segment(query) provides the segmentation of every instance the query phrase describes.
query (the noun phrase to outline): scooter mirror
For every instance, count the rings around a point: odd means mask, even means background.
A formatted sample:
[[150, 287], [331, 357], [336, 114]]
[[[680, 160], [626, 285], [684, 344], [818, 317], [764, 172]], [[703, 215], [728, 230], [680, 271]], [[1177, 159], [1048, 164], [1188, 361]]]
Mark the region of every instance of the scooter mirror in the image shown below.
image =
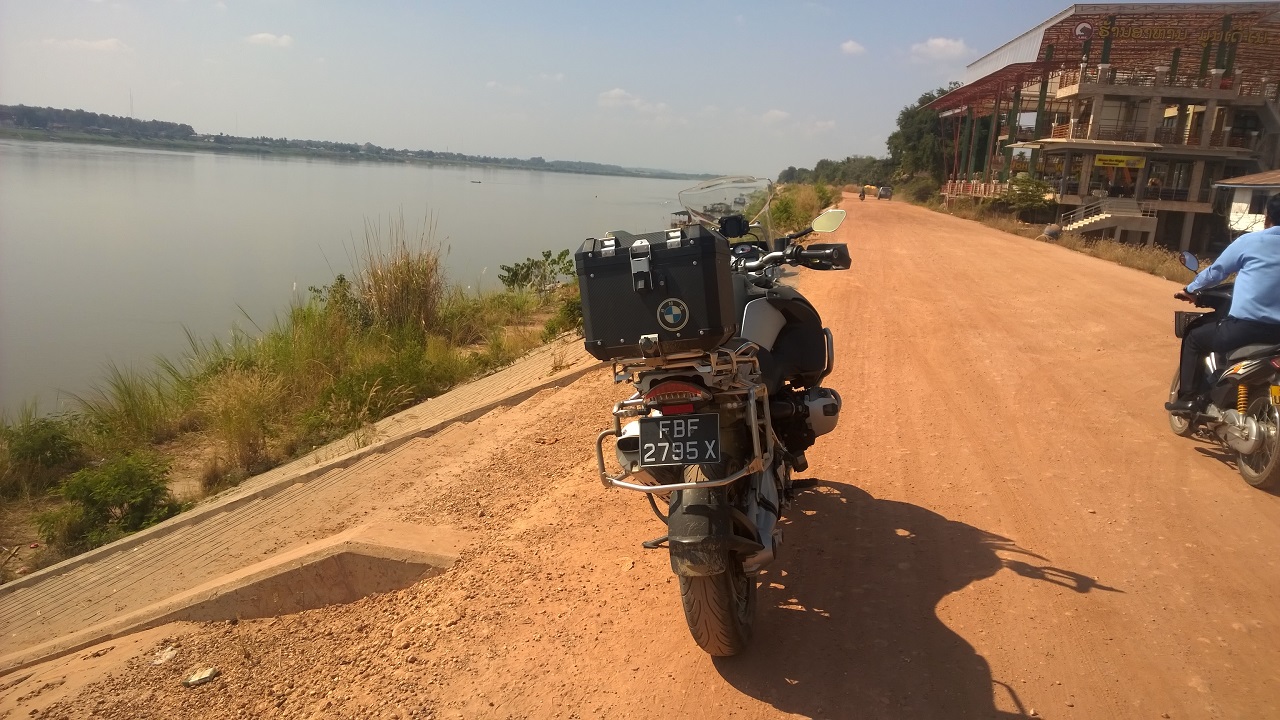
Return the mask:
[[1193, 272], [1197, 272], [1199, 267], [1199, 262], [1195, 255], [1187, 251], [1185, 251], [1180, 254], [1181, 263], [1188, 269]]
[[833, 232], [840, 227], [846, 216], [846, 211], [841, 209], [829, 209], [820, 214], [813, 222], [811, 226], [814, 232], [825, 233]]

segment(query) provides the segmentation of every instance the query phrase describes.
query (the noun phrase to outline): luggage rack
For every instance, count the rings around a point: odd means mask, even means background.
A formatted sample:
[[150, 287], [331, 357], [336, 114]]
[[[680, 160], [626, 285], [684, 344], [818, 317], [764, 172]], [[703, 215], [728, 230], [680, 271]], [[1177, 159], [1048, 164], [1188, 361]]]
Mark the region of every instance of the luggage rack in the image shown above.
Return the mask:
[[[767, 391], [764, 384], [747, 379], [759, 376], [758, 345], [745, 340], [737, 349], [720, 348], [708, 353], [684, 353], [663, 358], [629, 358], [614, 360], [615, 383], [629, 380], [637, 369], [659, 367], [673, 371], [688, 369], [703, 375], [709, 374], [723, 386], [717, 393], [718, 397], [741, 396], [747, 412], [747, 423], [751, 430], [753, 456], [743, 468], [724, 478], [679, 483], [651, 485], [625, 482], [626, 478], [634, 476], [633, 468], [623, 467], [621, 474], [611, 475], [606, 467], [603, 447], [607, 437], [620, 437], [622, 433], [622, 419], [642, 416], [647, 413], [639, 393], [613, 405], [614, 426], [601, 432], [596, 439], [596, 453], [599, 475], [605, 487], [616, 487], [651, 494], [667, 493], [672, 491], [725, 486], [753, 473], [761, 471], [772, 462], [775, 443]], [[745, 365], [748, 369], [746, 378], [740, 374]]]

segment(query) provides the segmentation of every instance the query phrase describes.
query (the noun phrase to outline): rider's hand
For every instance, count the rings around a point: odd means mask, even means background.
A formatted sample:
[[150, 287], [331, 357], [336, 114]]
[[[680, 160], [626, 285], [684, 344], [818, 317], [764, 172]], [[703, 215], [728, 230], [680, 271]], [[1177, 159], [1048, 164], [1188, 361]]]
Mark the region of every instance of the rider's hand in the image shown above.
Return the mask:
[[1184, 289], [1176, 292], [1174, 298], [1188, 302], [1196, 302], [1196, 295], [1189, 293]]

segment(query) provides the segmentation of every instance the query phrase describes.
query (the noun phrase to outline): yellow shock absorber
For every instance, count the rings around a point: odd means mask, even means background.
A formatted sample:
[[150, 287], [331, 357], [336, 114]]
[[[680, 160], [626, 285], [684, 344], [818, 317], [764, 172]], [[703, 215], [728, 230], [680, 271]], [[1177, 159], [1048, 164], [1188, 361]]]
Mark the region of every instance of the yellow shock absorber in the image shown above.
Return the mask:
[[1248, 387], [1244, 384], [1239, 384], [1237, 387], [1237, 410], [1240, 415], [1244, 415], [1247, 413], [1249, 401], [1248, 392]]

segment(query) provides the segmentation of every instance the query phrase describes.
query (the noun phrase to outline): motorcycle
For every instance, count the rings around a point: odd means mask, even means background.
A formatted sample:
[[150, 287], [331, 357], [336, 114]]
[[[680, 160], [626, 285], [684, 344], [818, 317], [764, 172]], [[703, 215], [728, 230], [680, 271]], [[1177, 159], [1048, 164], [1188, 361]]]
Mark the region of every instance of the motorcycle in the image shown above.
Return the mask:
[[[758, 574], [777, 558], [784, 537], [778, 523], [793, 497], [792, 475], [808, 468], [805, 451], [837, 425], [841, 403], [839, 393], [820, 384], [833, 369], [833, 338], [814, 308], [798, 291], [780, 282], [784, 264], [818, 270], [847, 270], [851, 262], [846, 244], [799, 244], [809, 234], [834, 232], [846, 217], [843, 210], [826, 210], [804, 230], [773, 238], [769, 220], [770, 184], [753, 178], [729, 178], [706, 182], [679, 194], [692, 222], [680, 229], [640, 236], [619, 232], [587, 241], [576, 257], [584, 310], [584, 334], [588, 351], [613, 360], [615, 381], [634, 383], [635, 393], [612, 407], [613, 425], [599, 434], [595, 450], [603, 485], [644, 493], [667, 533], [642, 545], [652, 550], [668, 545], [671, 569], [678, 578], [685, 619], [694, 641], [710, 655], [727, 656], [742, 652], [751, 641]], [[656, 245], [679, 249], [708, 243], [716, 248], [715, 271], [697, 277], [703, 288], [680, 282], [679, 272], [697, 269], [699, 258], [636, 249]], [[601, 287], [608, 250], [627, 256], [620, 280], [631, 285], [612, 290]], [[630, 303], [655, 313], [632, 327], [633, 343], [616, 328]], [[620, 471], [610, 472], [605, 459], [605, 442], [611, 437]], [[697, 336], [689, 329], [700, 312], [706, 313]], [[724, 328], [712, 317], [723, 302]], [[700, 292], [713, 298], [705, 303], [688, 299]], [[645, 287], [659, 290], [649, 301], [644, 299]], [[665, 297], [682, 285], [682, 299]], [[598, 306], [610, 299], [606, 316]]]
[[[1244, 480], [1253, 487], [1266, 490], [1280, 489], [1280, 383], [1280, 345], [1255, 344], [1236, 349], [1224, 357], [1222, 353], [1212, 353], [1203, 359], [1211, 386], [1207, 408], [1193, 415], [1169, 413], [1169, 422], [1173, 432], [1181, 437], [1201, 436], [1212, 440], [1236, 454], [1238, 469]], [[1175, 311], [1175, 336], [1181, 339], [1194, 328], [1225, 319], [1231, 305], [1234, 283], [1226, 282], [1199, 292], [1195, 295], [1195, 306], [1210, 309], [1206, 312]], [[1181, 257], [1183, 265], [1194, 273], [1199, 269], [1198, 260], [1190, 253], [1184, 252]], [[1170, 401], [1177, 400], [1179, 392], [1179, 374], [1176, 370], [1170, 390]]]

